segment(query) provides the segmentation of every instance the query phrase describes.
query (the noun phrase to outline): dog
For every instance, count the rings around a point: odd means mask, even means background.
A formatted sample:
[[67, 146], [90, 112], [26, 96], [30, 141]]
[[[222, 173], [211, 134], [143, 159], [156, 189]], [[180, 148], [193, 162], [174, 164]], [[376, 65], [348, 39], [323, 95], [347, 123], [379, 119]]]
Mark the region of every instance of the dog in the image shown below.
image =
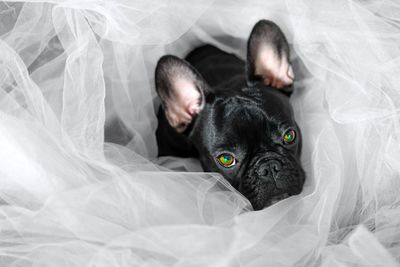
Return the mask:
[[285, 36], [279, 27], [273, 21], [261, 20], [253, 27], [247, 43], [247, 58], [246, 62], [211, 45], [205, 45], [190, 52], [184, 60], [172, 55], [160, 57], [155, 70], [156, 91], [161, 101], [161, 105], [157, 116], [159, 124], [156, 133], [160, 156], [198, 157], [205, 172], [219, 172], [249, 200], [255, 210], [259, 210], [287, 197], [298, 194], [302, 191], [305, 175], [300, 162], [302, 139], [300, 129], [294, 119], [294, 113], [289, 100], [293, 88], [294, 74], [290, 61], [289, 46]]

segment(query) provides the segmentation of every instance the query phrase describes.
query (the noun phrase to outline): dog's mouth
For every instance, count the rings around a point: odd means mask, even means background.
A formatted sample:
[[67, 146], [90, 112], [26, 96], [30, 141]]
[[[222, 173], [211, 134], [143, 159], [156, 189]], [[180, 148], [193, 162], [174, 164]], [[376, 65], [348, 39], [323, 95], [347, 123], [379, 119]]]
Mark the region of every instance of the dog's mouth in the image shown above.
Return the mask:
[[265, 206], [265, 207], [270, 206], [280, 201], [289, 197], [291, 196], [287, 193], [283, 193], [283, 194], [275, 196], [268, 200]]
[[242, 192], [249, 200], [252, 205], [254, 210], [260, 210], [275, 204], [291, 196], [299, 194], [302, 190], [302, 188], [300, 188], [296, 190], [291, 192], [286, 192], [277, 194], [272, 196], [268, 194], [267, 193], [267, 192], [261, 189], [255, 194], [251, 194], [244, 192]]
[[291, 196], [299, 194], [302, 190], [302, 186], [299, 186], [288, 191], [280, 191], [274, 190], [271, 194], [262, 184], [250, 191], [245, 189], [239, 191], [248, 199], [252, 205], [254, 210], [260, 210], [275, 204]]

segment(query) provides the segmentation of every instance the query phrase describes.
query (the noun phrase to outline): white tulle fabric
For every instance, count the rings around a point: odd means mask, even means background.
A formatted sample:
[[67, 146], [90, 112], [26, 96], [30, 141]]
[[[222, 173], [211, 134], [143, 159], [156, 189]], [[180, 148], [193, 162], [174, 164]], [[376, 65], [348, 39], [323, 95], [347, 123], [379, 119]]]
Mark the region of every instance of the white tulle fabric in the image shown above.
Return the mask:
[[[400, 4], [397, 0], [335, 1], [273, 0], [265, 1], [207, 1], [92, 0], [48, 1], [0, 2], [0, 266], [246, 266], [397, 266], [400, 258]], [[302, 161], [308, 178], [303, 192], [263, 210], [252, 213], [250, 204], [217, 174], [201, 173], [195, 159], [156, 158], [157, 149], [154, 133], [157, 123], [155, 115], [154, 70], [158, 58], [167, 53], [182, 56], [199, 44], [210, 43], [244, 58], [246, 40], [253, 25], [261, 18], [273, 20], [283, 29], [292, 48], [292, 59], [297, 80], [292, 102], [304, 139]], [[104, 142], [104, 128], [117, 119], [124, 123], [126, 129], [116, 134], [126, 141], [121, 145]]]

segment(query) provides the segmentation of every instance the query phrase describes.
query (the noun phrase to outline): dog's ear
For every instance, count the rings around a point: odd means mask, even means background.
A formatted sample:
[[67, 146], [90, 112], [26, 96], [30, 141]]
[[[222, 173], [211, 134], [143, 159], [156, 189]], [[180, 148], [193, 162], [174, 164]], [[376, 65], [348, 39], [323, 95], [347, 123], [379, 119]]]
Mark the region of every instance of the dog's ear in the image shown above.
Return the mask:
[[246, 67], [247, 75], [247, 82], [250, 84], [261, 81], [266, 85], [276, 88], [288, 88], [293, 82], [294, 76], [290, 61], [289, 47], [286, 38], [280, 28], [273, 22], [266, 20], [261, 20], [253, 28], [248, 41], [247, 48], [247, 63]]
[[155, 73], [156, 91], [161, 100], [161, 103], [164, 109], [166, 117], [170, 125], [178, 132], [183, 132], [204, 107], [205, 98], [204, 96], [209, 87], [199, 73], [186, 61], [172, 55], [163, 56], [158, 62]]

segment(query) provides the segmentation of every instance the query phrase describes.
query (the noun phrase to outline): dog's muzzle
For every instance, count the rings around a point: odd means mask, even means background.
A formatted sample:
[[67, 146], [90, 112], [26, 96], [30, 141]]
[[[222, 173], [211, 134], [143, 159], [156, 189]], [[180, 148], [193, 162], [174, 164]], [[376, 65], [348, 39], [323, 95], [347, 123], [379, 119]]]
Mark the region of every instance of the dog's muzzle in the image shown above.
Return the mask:
[[305, 178], [305, 174], [298, 161], [293, 156], [287, 155], [283, 156], [277, 153], [268, 153], [268, 155], [255, 159], [248, 167], [246, 175], [241, 179], [239, 189], [243, 195], [249, 199], [255, 210], [258, 210], [275, 203], [278, 201], [293, 195], [299, 194], [302, 190]]

